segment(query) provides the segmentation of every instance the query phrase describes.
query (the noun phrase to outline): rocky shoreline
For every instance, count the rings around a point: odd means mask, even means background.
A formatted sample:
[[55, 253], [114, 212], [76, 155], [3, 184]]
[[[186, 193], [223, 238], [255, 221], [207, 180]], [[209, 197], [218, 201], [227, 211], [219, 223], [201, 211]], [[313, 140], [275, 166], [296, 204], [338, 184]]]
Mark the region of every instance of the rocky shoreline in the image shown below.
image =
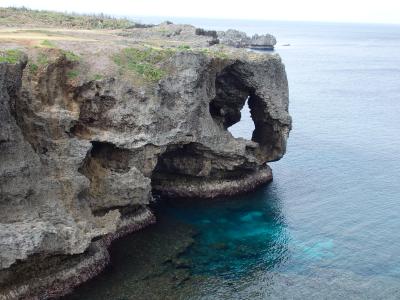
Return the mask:
[[[266, 163], [280, 159], [286, 151], [286, 143], [291, 127], [291, 119], [288, 113], [288, 85], [284, 66], [278, 54], [257, 54], [221, 43], [211, 43], [214, 34], [198, 35], [194, 26], [164, 23], [156, 26], [82, 30], [67, 30], [53, 25], [38, 29], [32, 24], [12, 28], [0, 26], [0, 227], [0, 299], [46, 299], [62, 295], [101, 272], [109, 260], [108, 246], [114, 240], [156, 221], [148, 206], [153, 200], [152, 193], [183, 198], [211, 198], [247, 192], [272, 179], [272, 172]], [[251, 141], [233, 137], [227, 129], [239, 121], [247, 98], [255, 127]], [[1, 11], [2, 16], [19, 12]]]
[[[108, 249], [113, 241], [136, 231], [140, 230], [156, 221], [152, 211], [145, 209], [140, 213], [136, 214], [130, 218], [126, 218], [121, 226], [115, 233], [109, 234], [98, 240], [93, 242], [84, 253], [70, 259], [68, 259], [68, 263], [63, 263], [64, 258], [59, 261], [55, 257], [39, 258], [31, 262], [16, 264], [7, 271], [10, 275], [12, 281], [4, 282], [0, 296], [0, 300], [21, 299], [51, 299], [60, 297], [69, 293], [76, 287], [101, 273], [110, 261], [110, 257]], [[27, 277], [27, 273], [31, 272], [32, 276]]]

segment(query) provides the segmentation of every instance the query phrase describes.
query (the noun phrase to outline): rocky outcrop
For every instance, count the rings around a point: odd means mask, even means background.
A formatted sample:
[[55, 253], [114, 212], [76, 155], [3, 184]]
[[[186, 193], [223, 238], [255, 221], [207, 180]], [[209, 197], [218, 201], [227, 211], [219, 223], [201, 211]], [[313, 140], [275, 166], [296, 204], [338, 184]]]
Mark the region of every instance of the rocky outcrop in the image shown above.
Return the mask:
[[[176, 197], [209, 197], [228, 196], [249, 190], [272, 179], [271, 171], [265, 163], [280, 159], [285, 152], [291, 121], [288, 111], [288, 86], [284, 67], [279, 56], [242, 53], [238, 55], [210, 56], [203, 52], [177, 51], [160, 63], [168, 73], [159, 81], [145, 82], [116, 74], [99, 80], [89, 79], [71, 80], [68, 76], [76, 64], [85, 64], [69, 59], [65, 52], [55, 49], [47, 49], [46, 56], [48, 63], [33, 73], [26, 65], [26, 58], [15, 64], [0, 63], [0, 192], [0, 299], [43, 299], [62, 294], [101, 271], [108, 261], [107, 247], [112, 240], [154, 222], [154, 217], [148, 207], [154, 193]], [[252, 141], [234, 138], [227, 129], [240, 120], [240, 112], [247, 98], [255, 126]]]
[[275, 37], [274, 36], [270, 34], [267, 34], [261, 35], [256, 34], [252, 36], [250, 43], [250, 48], [258, 50], [264, 50], [273, 49], [277, 42]]
[[256, 34], [250, 37], [244, 32], [232, 29], [225, 31], [218, 31], [218, 38], [221, 44], [223, 44], [234, 47], [239, 48], [249, 48], [263, 50], [272, 50], [276, 44], [276, 39], [273, 35], [269, 34], [260, 35]]
[[195, 30], [195, 34], [201, 36], [211, 37], [212, 38], [208, 41], [209, 45], [212, 45], [219, 44], [220, 40], [219, 42], [217, 31], [213, 30], [205, 30], [201, 28], [196, 28]]

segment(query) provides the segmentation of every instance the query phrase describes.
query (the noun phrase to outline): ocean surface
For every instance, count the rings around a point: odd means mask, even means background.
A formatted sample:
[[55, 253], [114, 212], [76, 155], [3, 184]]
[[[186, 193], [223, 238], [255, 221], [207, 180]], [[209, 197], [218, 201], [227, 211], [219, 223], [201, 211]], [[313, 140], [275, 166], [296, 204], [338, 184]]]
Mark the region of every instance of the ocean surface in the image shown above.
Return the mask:
[[[171, 21], [190, 23], [205, 28], [221, 29], [234, 28], [250, 33], [272, 33], [277, 37], [278, 43], [275, 51], [281, 56], [286, 67], [290, 92], [290, 113], [293, 118], [293, 129], [290, 134], [287, 154], [279, 161], [271, 164], [274, 175], [273, 182], [245, 196], [214, 201], [192, 201], [176, 202], [159, 198], [154, 208], [160, 222], [153, 226], [116, 242], [111, 249], [112, 263], [102, 275], [79, 288], [68, 299], [326, 299], [400, 299], [400, 25], [341, 24], [288, 22], [184, 20]], [[254, 126], [245, 106], [240, 123], [230, 129], [235, 136], [250, 137]]]

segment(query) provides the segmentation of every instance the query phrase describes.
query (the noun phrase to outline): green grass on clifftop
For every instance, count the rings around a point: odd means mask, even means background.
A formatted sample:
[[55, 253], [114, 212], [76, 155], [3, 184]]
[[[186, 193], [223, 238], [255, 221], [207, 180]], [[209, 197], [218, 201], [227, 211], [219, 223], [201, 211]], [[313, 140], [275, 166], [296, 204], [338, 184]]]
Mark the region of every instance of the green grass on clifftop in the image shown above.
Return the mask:
[[73, 28], [94, 29], [120, 29], [135, 26], [136, 23], [124, 18], [115, 18], [101, 14], [97, 15], [67, 14], [58, 12], [48, 11], [33, 10], [22, 7], [23, 8], [8, 7], [10, 8], [0, 8], [0, 25], [4, 25], [9, 26], [14, 24], [18, 25], [27, 24], [35, 24], [45, 26], [53, 26]]
[[54, 43], [48, 40], [43, 40], [40, 45], [44, 47], [50, 48], [54, 48], [56, 47]]
[[9, 63], [13, 64], [18, 63], [23, 55], [23, 52], [19, 50], [13, 49], [9, 49], [11, 50], [1, 51], [0, 52], [0, 63], [6, 62], [4, 63]]
[[215, 49], [210, 50], [209, 48], [204, 48], [200, 50], [200, 54], [201, 53], [207, 56], [220, 58], [221, 59], [227, 59], [229, 58], [229, 54], [225, 52], [223, 48]]
[[[30, 56], [28, 62], [27, 67], [30, 73], [30, 74], [34, 75], [38, 73], [40, 69], [46, 68], [49, 64], [54, 63], [57, 59], [61, 57], [61, 55], [65, 55], [66, 60], [70, 63], [69, 66], [72, 67], [76, 67], [81, 59], [81, 57], [71, 51], [64, 50], [56, 48], [47, 49], [48, 47], [42, 48], [34, 48], [37, 49], [36, 55]], [[69, 70], [66, 75], [70, 79], [77, 78], [80, 73], [76, 70]]]
[[163, 61], [172, 56], [174, 52], [169, 49], [165, 50], [161, 50], [152, 48], [141, 49], [133, 48], [125, 48], [120, 52], [114, 55], [113, 59], [115, 63], [119, 66], [122, 72], [133, 72], [144, 77], [147, 80], [153, 81], [157, 81], [161, 79], [167, 73], [158, 64]]
[[72, 62], [77, 62], [81, 60], [80, 56], [71, 51], [67, 51], [63, 50], [62, 51], [65, 55], [67, 60], [71, 61]]

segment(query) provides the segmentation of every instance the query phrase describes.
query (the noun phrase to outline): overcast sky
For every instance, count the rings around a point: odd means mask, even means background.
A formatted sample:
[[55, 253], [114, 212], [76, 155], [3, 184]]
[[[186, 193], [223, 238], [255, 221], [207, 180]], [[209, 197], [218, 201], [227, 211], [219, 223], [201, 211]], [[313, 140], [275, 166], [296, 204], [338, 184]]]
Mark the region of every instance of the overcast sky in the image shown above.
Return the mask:
[[31, 8], [84, 13], [101, 12], [112, 15], [139, 16], [191, 17], [221, 18], [236, 19], [285, 20], [352, 22], [383, 23], [400, 23], [400, 0], [271, 0], [247, 0], [243, 1], [225, 0], [202, 0], [198, 1], [182, 0], [101, 0], [92, 1], [76, 0], [0, 0], [0, 6], [25, 6]]

